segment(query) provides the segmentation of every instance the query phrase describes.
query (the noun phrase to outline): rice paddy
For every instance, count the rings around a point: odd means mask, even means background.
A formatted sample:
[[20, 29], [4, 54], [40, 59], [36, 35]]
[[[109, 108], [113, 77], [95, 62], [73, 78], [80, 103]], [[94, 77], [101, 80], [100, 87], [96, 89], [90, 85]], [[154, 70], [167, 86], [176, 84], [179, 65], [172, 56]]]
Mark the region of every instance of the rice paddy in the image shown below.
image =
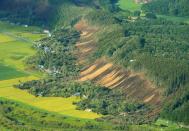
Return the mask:
[[0, 43], [8, 42], [13, 41], [14, 41], [14, 38], [11, 37], [3, 34], [1, 32], [0, 35]]
[[[75, 117], [81, 118], [92, 119], [100, 117], [101, 116], [95, 113], [78, 110], [76, 110], [76, 106], [72, 104], [74, 103], [72, 102], [76, 102], [80, 100], [79, 98], [75, 97], [66, 98], [50, 97], [36, 97], [32, 95], [25, 91], [11, 87], [5, 86], [3, 87], [0, 87], [0, 95], [1, 97], [17, 101], [24, 103], [26, 103], [32, 106], [49, 111], [58, 113], [63, 115]], [[0, 84], [2, 86], [2, 85], [6, 85], [8, 81], [1, 81]], [[32, 78], [31, 76], [29, 79]]]
[[0, 97], [6, 98], [12, 100], [20, 102], [45, 110], [58, 113], [64, 115], [81, 118], [92, 119], [100, 117], [100, 115], [96, 114], [96, 113], [78, 110], [76, 110], [76, 106], [72, 104], [80, 100], [80, 99], [76, 97], [65, 98], [55, 97], [36, 97], [32, 95], [26, 91], [18, 89], [13, 87], [13, 85], [32, 80], [40, 79], [37, 74], [33, 73], [35, 72], [30, 72], [26, 71], [27, 65], [25, 65], [24, 61], [26, 58], [35, 54], [35, 50], [32, 47], [33, 42], [42, 38], [46, 36], [46, 35], [42, 33], [41, 34], [39, 29], [35, 27], [30, 27], [26, 28], [22, 26], [18, 26], [9, 24], [8, 23], [0, 22], [0, 29], [1, 27], [0, 36]]
[[17, 69], [1, 64], [0, 62], [0, 81], [3, 80], [11, 79], [21, 77], [27, 76], [28, 74], [24, 72], [16, 70]]

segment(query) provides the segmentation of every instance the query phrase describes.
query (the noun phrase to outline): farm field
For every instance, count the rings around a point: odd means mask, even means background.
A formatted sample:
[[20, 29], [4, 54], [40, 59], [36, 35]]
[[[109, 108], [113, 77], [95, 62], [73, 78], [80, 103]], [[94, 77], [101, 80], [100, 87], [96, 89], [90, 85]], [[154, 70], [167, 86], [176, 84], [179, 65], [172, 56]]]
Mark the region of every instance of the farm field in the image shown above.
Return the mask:
[[27, 76], [27, 73], [22, 72], [17, 70], [14, 68], [4, 65], [0, 63], [0, 72], [1, 70], [0, 76], [0, 80], [13, 79], [14, 78]]
[[[94, 113], [77, 110], [76, 111], [76, 106], [71, 103], [76, 102], [80, 100], [79, 98], [74, 97], [66, 98], [48, 97], [36, 97], [32, 95], [25, 91], [11, 87], [6, 87], [6, 86], [4, 87], [0, 87], [0, 95], [1, 97], [17, 101], [28, 104], [35, 107], [49, 111], [55, 112], [60, 114], [74, 117], [83, 118], [93, 119], [99, 117], [99, 115]], [[1, 80], [0, 85], [4, 85], [4, 82], [2, 81]]]
[[23, 61], [29, 56], [33, 55], [35, 52], [31, 47], [32, 45], [31, 44], [24, 41], [18, 40], [16, 41], [12, 41], [4, 43], [1, 43], [0, 46], [0, 62], [5, 64], [16, 68], [22, 70], [24, 70], [25, 66]]
[[[125, 10], [129, 10], [129, 11], [133, 12], [137, 10], [141, 10], [142, 4], [137, 3], [133, 0], [119, 0], [118, 5], [121, 9]], [[172, 21], [179, 22], [183, 22], [189, 24], [189, 18], [187, 17], [179, 17], [175, 16], [161, 15], [158, 14], [157, 17], [160, 18], [166, 19]], [[145, 16], [145, 12], [144, 14], [141, 14], [141, 16]]]
[[132, 12], [136, 10], [140, 10], [141, 8], [141, 4], [138, 4], [133, 1], [135, 0], [119, 0], [119, 3], [118, 4], [120, 8], [124, 10], [128, 10]]
[[[0, 22], [0, 27], [2, 27], [2, 29], [0, 33], [0, 97], [1, 97], [13, 100], [20, 102], [42, 109], [49, 111], [54, 112], [61, 114], [75, 117], [82, 118], [92, 119], [100, 117], [98, 114], [90, 112], [76, 110], [76, 106], [72, 104], [74, 103], [73, 102], [79, 101], [81, 99], [74, 97], [68, 98], [46, 97], [36, 97], [32, 95], [25, 91], [18, 89], [14, 88], [13, 85], [21, 83], [20, 82], [20, 81], [24, 82], [32, 80], [39, 79], [38, 74], [33, 72], [29, 72], [26, 70], [27, 66], [23, 63], [26, 58], [35, 54], [35, 50], [32, 47], [32, 45], [35, 40], [39, 40], [41, 38], [45, 37], [46, 35], [39, 32], [39, 29], [35, 28], [34, 29], [30, 27], [26, 28], [17, 26], [13, 27], [15, 26], [10, 25], [10, 28], [7, 23]], [[34, 30], [37, 29], [36, 31]]]
[[0, 35], [0, 43], [9, 42], [10, 41], [14, 41], [14, 38], [11, 37], [3, 34], [1, 32]]

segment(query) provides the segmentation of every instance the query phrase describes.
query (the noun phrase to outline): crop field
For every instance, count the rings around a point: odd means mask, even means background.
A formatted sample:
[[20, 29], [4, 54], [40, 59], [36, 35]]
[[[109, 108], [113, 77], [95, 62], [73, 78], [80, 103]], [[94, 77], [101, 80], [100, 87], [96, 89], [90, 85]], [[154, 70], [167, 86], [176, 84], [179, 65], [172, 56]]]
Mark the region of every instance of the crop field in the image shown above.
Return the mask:
[[142, 9], [141, 8], [141, 4], [134, 3], [136, 2], [133, 0], [119, 0], [119, 3], [118, 4], [121, 9], [126, 10], [133, 11]]
[[32, 32], [38, 32], [42, 31], [41, 28], [30, 26], [27, 27], [27, 28], [22, 25], [17, 25], [13, 23], [3, 22], [5, 21], [0, 21], [0, 25], [1, 31], [12, 32], [10, 33], [15, 32], [29, 32], [27, 33]]
[[0, 44], [6, 42], [14, 41], [14, 38], [11, 37], [3, 34], [1, 32], [0, 34]]
[[25, 73], [21, 71], [19, 71], [14, 68], [4, 65], [0, 63], [0, 81], [3, 80], [16, 78], [21, 77], [27, 76], [27, 73]]
[[46, 36], [45, 34], [40, 33], [38, 28], [34, 27], [34, 28], [30, 27], [26, 28], [21, 26], [13, 26], [7, 23], [1, 22], [0, 23], [0, 28], [2, 29], [0, 33], [0, 97], [6, 98], [9, 99], [28, 104], [29, 105], [45, 110], [69, 116], [73, 116], [74, 117], [92, 119], [100, 117], [98, 114], [91, 112], [76, 110], [76, 106], [72, 103], [80, 100], [80, 99], [76, 97], [67, 98], [47, 97], [36, 97], [27, 92], [26, 91], [14, 88], [13, 85], [18, 84], [22, 82], [39, 79], [36, 74], [32, 72], [27, 72], [25, 69], [28, 67], [23, 63], [26, 58], [35, 54], [35, 50], [32, 47], [33, 42], [42, 38]]
[[24, 59], [25, 59], [29, 56], [33, 55], [36, 52], [30, 47], [33, 46], [29, 43], [27, 43], [23, 41], [17, 40], [18, 41], [13, 41], [0, 44], [0, 61], [5, 64], [9, 65], [18, 69], [24, 70], [24, 62], [23, 64]]
[[[81, 118], [85, 118], [92, 119], [100, 117], [99, 115], [95, 113], [76, 110], [76, 106], [72, 104], [74, 103], [72, 102], [76, 102], [80, 100], [79, 98], [75, 97], [66, 98], [48, 97], [36, 97], [32, 95], [25, 91], [11, 87], [5, 86], [4, 87], [0, 87], [0, 95], [1, 97], [17, 101], [25, 103], [35, 107], [49, 111], [54, 112], [68, 116], [76, 117]], [[5, 84], [2, 80], [0, 83], [0, 85], [5, 85], [10, 81], [5, 81]]]

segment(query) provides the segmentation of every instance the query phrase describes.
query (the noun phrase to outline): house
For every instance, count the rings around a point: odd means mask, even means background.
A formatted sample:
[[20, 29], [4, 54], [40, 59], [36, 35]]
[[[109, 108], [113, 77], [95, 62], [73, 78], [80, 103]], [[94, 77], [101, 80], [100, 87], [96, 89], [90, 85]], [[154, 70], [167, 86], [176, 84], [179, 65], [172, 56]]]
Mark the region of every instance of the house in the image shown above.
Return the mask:
[[24, 25], [25, 28], [29, 27], [27, 26], [29, 25]]
[[133, 62], [137, 60], [135, 60], [131, 60], [128, 62]]
[[92, 109], [85, 109], [86, 112], [92, 112]]
[[44, 30], [43, 32], [49, 36], [50, 38], [52, 35], [49, 30]]

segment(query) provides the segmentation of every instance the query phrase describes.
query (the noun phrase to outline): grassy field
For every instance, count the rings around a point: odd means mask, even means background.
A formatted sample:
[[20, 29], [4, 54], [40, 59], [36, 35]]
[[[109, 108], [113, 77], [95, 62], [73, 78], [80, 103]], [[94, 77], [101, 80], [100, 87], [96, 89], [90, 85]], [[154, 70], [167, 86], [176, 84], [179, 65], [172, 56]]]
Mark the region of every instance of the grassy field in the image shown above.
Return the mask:
[[138, 10], [142, 9], [141, 8], [141, 4], [138, 4], [133, 1], [135, 0], [119, 0], [118, 4], [120, 8], [124, 10], [128, 10], [132, 12]]
[[3, 80], [16, 78], [21, 77], [27, 76], [28, 74], [24, 72], [16, 70], [17, 69], [1, 64], [0, 62], [0, 72], [1, 70], [0, 77], [0, 81]]
[[[138, 4], [133, 1], [135, 0], [119, 0], [118, 4], [121, 9], [125, 10], [129, 10], [129, 11], [133, 12], [137, 10], [141, 10], [141, 8], [142, 4]], [[160, 18], [163, 18], [169, 20], [177, 22], [181, 22], [188, 23], [189, 25], [189, 17], [178, 17], [174, 16], [160, 15], [156, 15]], [[145, 16], [145, 14], [141, 14], [144, 16]]]
[[[11, 66], [20, 70], [24, 70], [25, 66], [23, 61], [29, 56], [34, 55], [35, 51], [36, 50], [32, 49], [32, 45], [33, 41], [39, 40], [47, 35], [40, 33], [40, 31], [38, 28], [30, 27], [26, 28], [22, 26], [14, 26], [10, 24], [4, 22], [0, 22], [0, 29], [1, 27], [0, 34], [0, 62], [9, 66]], [[34, 30], [35, 28], [36, 30], [36, 31]]]
[[[55, 112], [63, 115], [70, 116], [74, 117], [92, 119], [100, 117], [98, 116], [100, 115], [90, 112], [88, 112], [77, 110], [75, 105], [73, 105], [73, 102], [76, 102], [80, 100], [79, 98], [75, 97], [66, 98], [48, 97], [36, 97], [32, 95], [25, 91], [11, 87], [0, 87], [0, 96], [5, 98], [21, 102], [26, 103], [32, 106], [49, 111]], [[1, 86], [5, 84], [4, 83], [2, 80], [0, 83]]]
[[151, 124], [139, 125], [132, 125], [131, 128], [133, 131], [136, 131], [134, 130], [139, 131], [187, 131], [189, 130], [187, 126], [186, 128], [184, 125], [176, 123], [166, 120], [162, 119], [158, 119], [155, 123]]
[[6, 42], [14, 41], [14, 38], [11, 37], [3, 34], [1, 32], [0, 34], [0, 44]]
[[[105, 122], [98, 122], [94, 120], [78, 118], [62, 115], [61, 115], [57, 113], [49, 112], [45, 110], [39, 109], [32, 106], [30, 106], [24, 103], [15, 101], [0, 97], [0, 101], [1, 105], [0, 110], [0, 130], [3, 131], [11, 130], [18, 131], [16, 130], [23, 131], [29, 130], [52, 131], [60, 131], [64, 130], [68, 131], [83, 130], [88, 129], [95, 130], [95, 131], [99, 129], [107, 130], [111, 130], [114, 126], [109, 123]], [[7, 109], [9, 110], [7, 113]]]
[[1, 31], [12, 32], [10, 33], [17, 32], [29, 32], [27, 33], [36, 32], [41, 32], [42, 30], [42, 29], [38, 27], [28, 26], [27, 28], [23, 26], [18, 25], [11, 23], [13, 24], [7, 23], [9, 22], [0, 21], [0, 25]]
[[98, 114], [90, 112], [76, 110], [76, 106], [72, 104], [74, 103], [73, 102], [79, 101], [81, 99], [74, 97], [68, 98], [46, 97], [36, 97], [32, 95], [25, 91], [18, 89], [14, 88], [13, 85], [17, 84], [21, 81], [23, 82], [38, 79], [36, 74], [32, 72], [28, 72], [24, 69], [26, 69], [26, 65], [24, 64], [24, 60], [28, 57], [35, 54], [35, 50], [32, 47], [33, 42], [42, 38], [47, 35], [41, 34], [39, 29], [30, 27], [26, 28], [22, 26], [13, 26], [7, 23], [1, 22], [0, 23], [0, 28], [2, 29], [0, 32], [0, 88], [0, 97], [1, 97], [21, 102], [28, 104], [35, 107], [49, 111], [55, 112], [60, 114], [67, 115], [75, 117], [82, 118], [92, 119], [100, 117]]
[[1, 43], [0, 46], [0, 62], [13, 67], [21, 70], [24, 70], [25, 66], [24, 62], [23, 61], [29, 56], [33, 55], [36, 52], [31, 48], [32, 44], [30, 43], [29, 43], [19, 40], [15, 41], [12, 41], [4, 43]]

